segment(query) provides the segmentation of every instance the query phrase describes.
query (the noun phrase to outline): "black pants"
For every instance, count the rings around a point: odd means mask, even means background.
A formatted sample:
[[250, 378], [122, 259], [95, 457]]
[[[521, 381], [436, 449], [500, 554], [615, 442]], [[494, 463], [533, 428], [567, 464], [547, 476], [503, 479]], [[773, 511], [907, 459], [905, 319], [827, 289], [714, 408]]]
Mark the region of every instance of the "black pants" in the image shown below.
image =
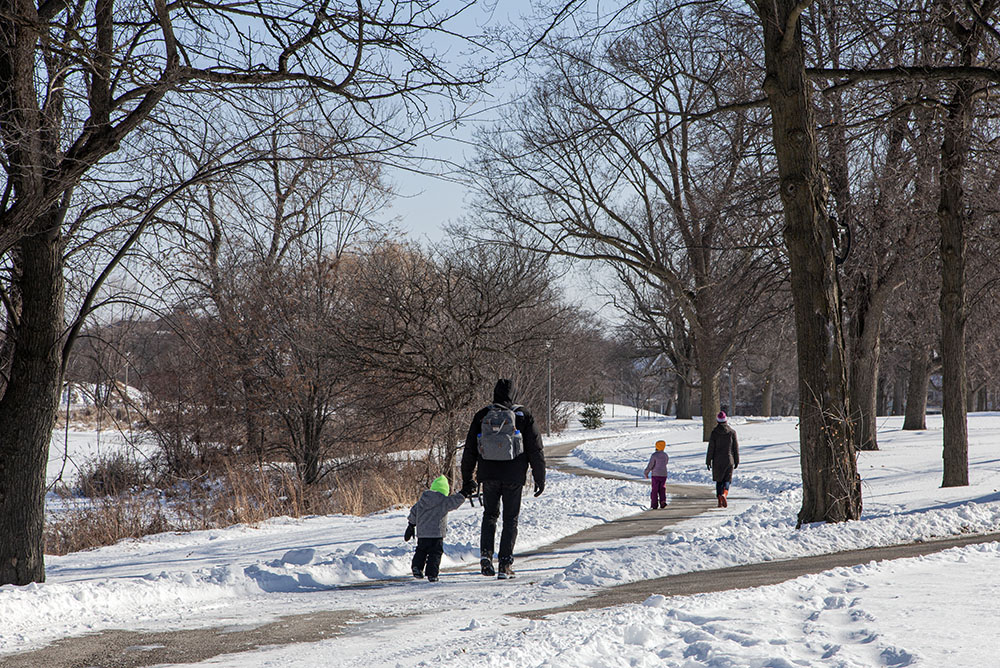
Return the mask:
[[412, 562], [412, 569], [423, 572], [429, 577], [437, 577], [439, 574], [440, 564], [443, 553], [443, 538], [438, 537], [434, 538], [418, 538], [416, 548]]
[[482, 501], [484, 509], [481, 536], [481, 557], [492, 559], [494, 548], [497, 521], [500, 515], [500, 507], [502, 501], [502, 528], [498, 558], [500, 564], [511, 564], [513, 560], [513, 552], [517, 536], [517, 528], [522, 496], [523, 483], [488, 480], [482, 483]]

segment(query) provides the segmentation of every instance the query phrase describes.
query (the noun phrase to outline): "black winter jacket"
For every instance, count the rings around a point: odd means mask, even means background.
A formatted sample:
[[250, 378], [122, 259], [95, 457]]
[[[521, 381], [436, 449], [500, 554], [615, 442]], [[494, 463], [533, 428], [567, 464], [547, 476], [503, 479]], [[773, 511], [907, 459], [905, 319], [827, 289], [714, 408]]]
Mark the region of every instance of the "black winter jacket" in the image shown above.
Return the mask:
[[[473, 417], [464, 446], [461, 466], [463, 483], [471, 482], [475, 472], [475, 479], [480, 482], [492, 480], [524, 484], [529, 464], [535, 485], [545, 484], [545, 463], [542, 440], [531, 413], [523, 407], [518, 407], [515, 411], [515, 426], [522, 434], [524, 452], [511, 461], [500, 461], [486, 460], [479, 457], [478, 444], [478, 435], [481, 431], [481, 422], [487, 411], [488, 406], [479, 410]], [[501, 378], [494, 389], [493, 403], [503, 404], [509, 407], [515, 406], [516, 393], [512, 381]]]
[[706, 464], [712, 468], [712, 481], [721, 482], [731, 481], [734, 469], [738, 466], [740, 461], [737, 434], [727, 423], [719, 423], [711, 433], [706, 458]]

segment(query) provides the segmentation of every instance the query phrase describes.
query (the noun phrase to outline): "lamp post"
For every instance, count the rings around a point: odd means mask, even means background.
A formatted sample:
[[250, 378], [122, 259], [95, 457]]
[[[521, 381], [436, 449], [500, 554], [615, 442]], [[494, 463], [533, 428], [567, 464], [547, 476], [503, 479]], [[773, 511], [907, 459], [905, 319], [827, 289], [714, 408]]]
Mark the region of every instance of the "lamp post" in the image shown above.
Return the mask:
[[546, 432], [546, 436], [550, 436], [551, 426], [551, 415], [552, 405], [551, 390], [552, 386], [551, 373], [551, 354], [552, 340], [546, 340], [545, 345], [547, 352], [547, 409]]

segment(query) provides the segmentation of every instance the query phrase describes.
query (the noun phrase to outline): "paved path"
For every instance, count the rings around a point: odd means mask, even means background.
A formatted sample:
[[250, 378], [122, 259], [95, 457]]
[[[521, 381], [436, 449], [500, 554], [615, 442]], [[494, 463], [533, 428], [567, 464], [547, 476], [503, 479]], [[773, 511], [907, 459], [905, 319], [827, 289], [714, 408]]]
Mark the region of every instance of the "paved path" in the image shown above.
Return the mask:
[[[319, 641], [343, 634], [346, 626], [368, 618], [354, 611], [330, 611], [282, 618], [272, 623], [248, 629], [226, 627], [168, 632], [134, 632], [115, 630], [89, 635], [62, 639], [40, 650], [0, 657], [0, 668], [136, 668], [174, 663], [192, 663], [223, 654], [251, 651], [262, 646]], [[668, 485], [670, 503], [666, 509], [646, 512], [600, 524], [531, 551], [517, 553], [518, 559], [538, 557], [581, 544], [622, 539], [655, 533], [665, 527], [690, 518], [714, 506], [715, 498], [707, 488], [682, 485]], [[647, 483], [641, 479], [583, 469], [567, 464], [566, 459], [572, 450], [584, 440], [546, 447], [547, 465], [570, 473]], [[347, 587], [380, 589], [410, 583], [398, 579], [366, 582]], [[454, 571], [478, 570], [478, 564], [445, 570]]]
[[537, 619], [558, 613], [587, 610], [641, 602], [655, 593], [670, 596], [689, 595], [777, 584], [803, 575], [878, 561], [920, 556], [952, 548], [973, 544], [1000, 541], [1000, 533], [968, 535], [922, 542], [846, 551], [779, 561], [774, 561], [720, 569], [686, 573], [630, 583], [603, 589], [594, 595], [560, 607], [527, 611], [513, 614], [524, 618]]
[[[346, 626], [369, 618], [356, 611], [340, 610], [285, 617], [270, 624], [247, 629], [215, 628], [157, 633], [109, 631], [93, 635], [63, 639], [40, 650], [0, 657], [0, 668], [137, 668], [168, 663], [197, 662], [222, 654], [250, 651], [258, 647], [318, 641], [344, 634]], [[933, 541], [851, 551], [677, 575], [605, 588], [592, 596], [562, 607], [527, 611], [517, 616], [538, 619], [552, 614], [639, 602], [652, 594], [687, 595], [774, 584], [810, 573], [879, 560], [918, 556], [957, 546], [1000, 540], [1000, 533], [963, 536]], [[595, 526], [531, 551], [516, 554], [520, 560], [541, 557], [582, 544], [653, 534], [716, 506], [712, 488], [667, 483], [671, 501], [666, 510], [651, 510]], [[566, 461], [571, 450], [583, 441], [546, 447], [548, 465], [571, 473], [646, 483], [643, 479], [582, 469]], [[373, 588], [401, 584], [398, 580], [363, 584]], [[471, 570], [467, 567], [452, 570]]]
[[[650, 510], [596, 525], [542, 547], [516, 555], [518, 559], [550, 553], [585, 543], [619, 540], [654, 534], [670, 526], [692, 518], [716, 506], [715, 490], [707, 486], [672, 484], [668, 482], [667, 489], [671, 501], [665, 509]], [[585, 441], [576, 441], [546, 447], [547, 465], [572, 474], [633, 481], [647, 486], [646, 490], [639, 492], [641, 498], [648, 498], [648, 480], [577, 467], [566, 461], [573, 449]]]
[[162, 664], [195, 663], [223, 654], [252, 651], [262, 647], [307, 642], [316, 642], [343, 634], [345, 626], [366, 618], [352, 610], [338, 610], [284, 617], [274, 622], [250, 628], [228, 627], [162, 632], [135, 632], [116, 630], [62, 639], [39, 650], [17, 654], [0, 656], [0, 668], [137, 668]]

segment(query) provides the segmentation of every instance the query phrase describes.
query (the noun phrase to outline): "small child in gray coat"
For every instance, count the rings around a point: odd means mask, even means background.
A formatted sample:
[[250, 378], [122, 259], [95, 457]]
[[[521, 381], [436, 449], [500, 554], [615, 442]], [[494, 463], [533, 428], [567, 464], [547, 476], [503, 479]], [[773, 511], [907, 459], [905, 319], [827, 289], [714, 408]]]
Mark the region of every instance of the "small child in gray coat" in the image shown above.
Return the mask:
[[423, 578], [425, 569], [428, 581], [433, 582], [438, 581], [440, 563], [443, 553], [443, 539], [447, 531], [447, 514], [461, 506], [466, 498], [460, 493], [449, 495], [450, 486], [446, 477], [442, 475], [434, 480], [429, 490], [425, 491], [411, 509], [408, 518], [408, 526], [403, 539], [407, 541], [416, 534], [417, 544], [412, 563], [412, 575], [417, 578]]

